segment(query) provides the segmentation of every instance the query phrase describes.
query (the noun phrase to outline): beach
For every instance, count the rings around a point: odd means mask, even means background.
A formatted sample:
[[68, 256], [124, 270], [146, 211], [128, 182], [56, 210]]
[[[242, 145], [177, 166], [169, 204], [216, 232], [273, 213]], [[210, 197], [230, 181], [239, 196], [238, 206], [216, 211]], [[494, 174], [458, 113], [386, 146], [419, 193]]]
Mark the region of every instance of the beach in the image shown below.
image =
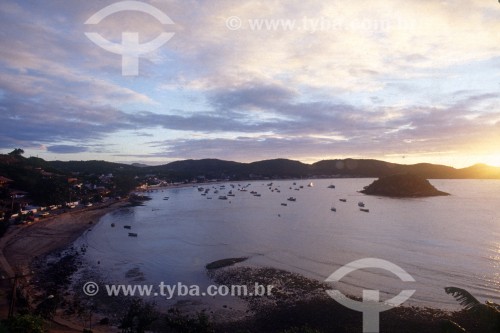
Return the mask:
[[32, 261], [38, 257], [43, 256], [59, 249], [66, 247], [76, 240], [83, 232], [91, 228], [93, 224], [98, 222], [101, 217], [111, 211], [124, 205], [125, 203], [121, 201], [117, 201], [110, 204], [84, 209], [77, 211], [64, 213], [58, 216], [41, 220], [30, 225], [22, 226], [13, 226], [0, 241], [1, 257], [1, 269], [9, 275], [17, 273], [25, 273]]
[[[92, 228], [93, 225], [98, 222], [101, 217], [110, 212], [127, 204], [125, 201], [112, 201], [114, 202], [75, 211], [70, 211], [57, 216], [44, 219], [29, 225], [23, 225], [11, 226], [8, 231], [0, 240], [0, 265], [1, 275], [6, 279], [12, 278], [17, 274], [19, 275], [28, 274], [31, 263], [36, 259], [47, 255], [55, 251], [63, 249], [71, 244], [87, 230]], [[10, 291], [10, 284], [3, 281], [1, 288], [0, 314], [3, 318], [7, 318], [8, 308], [8, 304], [6, 296]], [[65, 326], [71, 326], [71, 323], [64, 322]], [[61, 322], [57, 318], [55, 322]]]

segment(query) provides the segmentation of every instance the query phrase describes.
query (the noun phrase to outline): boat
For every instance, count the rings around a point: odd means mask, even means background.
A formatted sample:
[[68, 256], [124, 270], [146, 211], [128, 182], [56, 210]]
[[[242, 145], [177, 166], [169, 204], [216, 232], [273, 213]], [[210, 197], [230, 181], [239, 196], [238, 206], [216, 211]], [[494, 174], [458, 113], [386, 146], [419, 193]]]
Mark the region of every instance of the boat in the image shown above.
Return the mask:
[[169, 197], [164, 197], [163, 200], [169, 200]]
[[333, 189], [335, 189], [335, 185], [331, 184], [333, 185], [329, 185], [328, 188]]
[[368, 213], [369, 211], [369, 209], [364, 208], [360, 208], [360, 211]]
[[364, 203], [360, 201], [359, 203], [358, 201], [358, 206], [361, 207], [365, 207], [365, 204]]
[[129, 225], [124, 225], [124, 228], [127, 229], [131, 229], [131, 226]]
[[344, 202], [348, 201], [345, 199], [339, 199], [339, 201]]
[[335, 207], [331, 207], [331, 211], [336, 212], [336, 208]]
[[217, 199], [223, 200], [227, 200], [227, 196], [219, 196], [219, 198]]
[[294, 202], [296, 201], [296, 198], [292, 197], [290, 197], [286, 200]]
[[257, 193], [255, 193], [254, 196], [257, 197], [261, 197], [261, 194]]
[[139, 235], [136, 233], [128, 233], [128, 236], [131, 237], [136, 237]]
[[287, 203], [281, 203], [281, 206], [287, 206]]
[[308, 185], [308, 187], [313, 187], [314, 186], [313, 182], [310, 182]]
[[111, 227], [115, 227], [115, 223], [111, 223]]

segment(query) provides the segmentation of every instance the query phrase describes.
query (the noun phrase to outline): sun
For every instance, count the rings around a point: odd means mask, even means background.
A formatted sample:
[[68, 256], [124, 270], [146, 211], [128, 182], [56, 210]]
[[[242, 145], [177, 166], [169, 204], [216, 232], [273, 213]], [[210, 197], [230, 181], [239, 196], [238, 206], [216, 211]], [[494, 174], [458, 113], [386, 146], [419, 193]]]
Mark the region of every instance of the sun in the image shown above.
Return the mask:
[[496, 153], [498, 154], [494, 154], [485, 156], [484, 161], [484, 163], [489, 165], [492, 166], [500, 167], [500, 153]]

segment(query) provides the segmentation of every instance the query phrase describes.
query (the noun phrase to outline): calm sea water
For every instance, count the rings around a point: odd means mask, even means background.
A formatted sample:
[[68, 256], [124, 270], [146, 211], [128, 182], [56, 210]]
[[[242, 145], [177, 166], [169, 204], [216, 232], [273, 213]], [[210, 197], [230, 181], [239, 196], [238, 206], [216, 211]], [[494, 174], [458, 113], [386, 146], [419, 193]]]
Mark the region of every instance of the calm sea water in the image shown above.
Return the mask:
[[[127, 277], [126, 273], [132, 269], [141, 272], [146, 284], [156, 284], [160, 282], [207, 285], [211, 283], [206, 276], [204, 267], [207, 263], [224, 258], [247, 256], [251, 258], [244, 264], [258, 267], [269, 266], [288, 270], [322, 281], [340, 267], [354, 260], [365, 258], [378, 258], [390, 261], [400, 266], [412, 275], [417, 282], [401, 282], [396, 276], [378, 269], [369, 269], [353, 272], [334, 287], [345, 293], [360, 296], [363, 289], [378, 289], [386, 299], [405, 289], [415, 289], [416, 293], [406, 304], [448, 308], [456, 308], [457, 304], [453, 298], [445, 293], [443, 287], [450, 286], [465, 288], [481, 300], [500, 301], [500, 181], [482, 180], [432, 180], [431, 183], [452, 196], [415, 199], [395, 199], [364, 195], [357, 192], [374, 179], [325, 179], [312, 181], [315, 185], [308, 188], [309, 180], [291, 181], [273, 181], [272, 187], [281, 190], [272, 192], [266, 184], [270, 182], [241, 182], [241, 186], [250, 184], [246, 192], [238, 191], [238, 183], [224, 184], [226, 189], [220, 189], [220, 184], [203, 186], [212, 190], [204, 197], [195, 187], [178, 188], [149, 193], [153, 200], [146, 202], [144, 206], [120, 209], [103, 217], [95, 227], [77, 242], [88, 245], [87, 258], [93, 262], [100, 261], [99, 270], [109, 282], [138, 283], [137, 275]], [[217, 196], [226, 194], [232, 189], [235, 196], [220, 201]], [[358, 207], [359, 200], [364, 202], [370, 213], [361, 212]], [[138, 238], [129, 237], [128, 232], [137, 232]], [[289, 196], [296, 197], [296, 202], [286, 201]], [[261, 196], [256, 198], [250, 191], [257, 191]], [[131, 225], [131, 230], [124, 229], [122, 225]], [[333, 183], [336, 189], [326, 188]], [[339, 198], [346, 198], [347, 202], [340, 202]], [[214, 186], [220, 192], [214, 195]], [[333, 205], [337, 212], [330, 211]], [[299, 191], [294, 189], [303, 186]]]

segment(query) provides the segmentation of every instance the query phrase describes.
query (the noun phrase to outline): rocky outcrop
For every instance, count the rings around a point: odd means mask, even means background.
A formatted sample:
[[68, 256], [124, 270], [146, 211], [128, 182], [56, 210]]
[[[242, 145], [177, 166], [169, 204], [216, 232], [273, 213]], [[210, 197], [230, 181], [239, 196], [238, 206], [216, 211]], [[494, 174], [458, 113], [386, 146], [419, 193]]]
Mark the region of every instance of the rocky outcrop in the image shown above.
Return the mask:
[[449, 195], [448, 193], [437, 190], [427, 179], [411, 174], [399, 174], [379, 178], [360, 192], [369, 195], [375, 195], [393, 197], [421, 197], [440, 196]]

